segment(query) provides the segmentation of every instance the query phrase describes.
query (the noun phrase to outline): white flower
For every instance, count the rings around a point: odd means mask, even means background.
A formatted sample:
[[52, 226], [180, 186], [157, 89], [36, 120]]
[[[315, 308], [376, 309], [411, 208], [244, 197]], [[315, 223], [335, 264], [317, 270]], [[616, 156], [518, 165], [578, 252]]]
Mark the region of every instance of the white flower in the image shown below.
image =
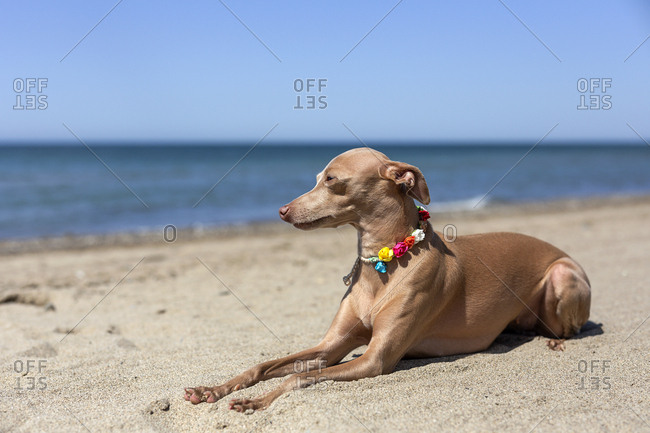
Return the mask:
[[425, 232], [421, 229], [415, 229], [411, 235], [414, 237], [414, 240], [416, 243], [421, 241], [424, 240], [425, 236]]

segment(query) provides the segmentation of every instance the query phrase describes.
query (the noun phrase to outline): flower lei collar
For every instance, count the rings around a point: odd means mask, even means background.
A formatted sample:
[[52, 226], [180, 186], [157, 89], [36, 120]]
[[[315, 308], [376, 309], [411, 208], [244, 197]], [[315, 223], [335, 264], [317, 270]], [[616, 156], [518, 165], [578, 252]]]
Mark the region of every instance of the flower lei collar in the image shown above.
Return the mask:
[[394, 257], [398, 258], [404, 255], [410, 249], [425, 238], [427, 224], [426, 222], [430, 217], [429, 212], [421, 206], [417, 206], [419, 218], [418, 228], [413, 231], [410, 236], [408, 236], [402, 241], [395, 244], [392, 248], [386, 247], [379, 250], [377, 256], [367, 258], [359, 256], [356, 261], [350, 273], [342, 278], [347, 287], [351, 282], [351, 278], [358, 266], [360, 261], [367, 263], [374, 264], [375, 269], [382, 274], [387, 272], [386, 263], [391, 261]]

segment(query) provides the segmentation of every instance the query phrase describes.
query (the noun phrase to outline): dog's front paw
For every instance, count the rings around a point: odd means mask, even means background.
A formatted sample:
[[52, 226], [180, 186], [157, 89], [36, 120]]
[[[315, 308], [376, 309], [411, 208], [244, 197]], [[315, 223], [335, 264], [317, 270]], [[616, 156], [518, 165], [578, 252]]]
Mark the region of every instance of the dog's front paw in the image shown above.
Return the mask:
[[198, 404], [204, 402], [210, 403], [214, 403], [223, 396], [219, 394], [218, 387], [202, 387], [185, 388], [185, 393], [184, 397], [186, 401], [189, 401], [193, 404]]
[[268, 404], [261, 397], [256, 399], [234, 399], [230, 401], [229, 406], [229, 410], [235, 410], [238, 412], [245, 412], [249, 410], [255, 411], [256, 410], [263, 410], [267, 408]]

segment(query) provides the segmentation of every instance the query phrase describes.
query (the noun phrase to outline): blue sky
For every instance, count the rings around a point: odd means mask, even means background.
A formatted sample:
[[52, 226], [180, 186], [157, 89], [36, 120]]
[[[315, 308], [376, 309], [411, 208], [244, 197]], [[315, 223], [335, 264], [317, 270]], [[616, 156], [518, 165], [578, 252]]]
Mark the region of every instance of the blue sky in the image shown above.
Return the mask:
[[[435, 1], [271, 2], [234, 0], [179, 2], [149, 2], [123, 0], [97, 25], [118, 0], [34, 2], [4, 1], [0, 18], [1, 92], [0, 141], [75, 141], [63, 123], [87, 142], [132, 140], [173, 141], [257, 141], [278, 124], [265, 140], [311, 142], [334, 140], [355, 141], [351, 131], [364, 141], [498, 141], [535, 142], [550, 131], [546, 141], [592, 141], [609, 140], [642, 142], [633, 130], [650, 142], [650, 39], [650, 5], [643, 1], [558, 1], [532, 2], [523, 0]], [[325, 89], [295, 92], [295, 79], [327, 79]], [[294, 109], [298, 97], [325, 97], [326, 109]], [[16, 91], [27, 78], [47, 78], [47, 87], [40, 93]], [[612, 81], [604, 94], [600, 88], [580, 93], [576, 86], [581, 77], [601, 85], [603, 77]], [[46, 96], [47, 109], [19, 110], [29, 95]], [[586, 105], [608, 101], [612, 108], [578, 110], [583, 95]], [[82, 42], [70, 51], [96, 25]]]

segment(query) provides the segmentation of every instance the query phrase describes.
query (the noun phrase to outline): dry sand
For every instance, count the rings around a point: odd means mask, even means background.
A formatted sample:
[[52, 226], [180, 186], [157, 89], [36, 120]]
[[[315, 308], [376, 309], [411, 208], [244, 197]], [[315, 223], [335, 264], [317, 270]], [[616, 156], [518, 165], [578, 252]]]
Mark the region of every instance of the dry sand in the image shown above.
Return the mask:
[[[591, 322], [581, 337], [567, 341], [565, 352], [550, 352], [544, 338], [503, 334], [485, 353], [402, 362], [391, 375], [345, 383], [326, 382], [318, 387], [283, 395], [268, 410], [246, 415], [227, 410], [227, 401], [193, 406], [181, 398], [184, 386], [219, 383], [257, 363], [315, 345], [330, 324], [345, 289], [341, 281], [355, 260], [355, 232], [350, 228], [302, 232], [287, 225], [271, 224], [202, 233], [179, 231], [176, 242], [164, 243], [162, 235], [120, 236], [0, 244], [1, 275], [0, 282], [0, 349], [3, 374], [0, 391], [0, 432], [77, 431], [372, 431], [473, 431], [536, 432], [579, 431], [598, 432], [650, 431], [649, 366], [650, 309], [648, 251], [650, 240], [650, 198], [620, 198], [496, 208], [470, 213], [433, 215], [432, 222], [437, 230], [454, 223], [458, 234], [508, 230], [534, 235], [561, 247], [585, 267], [593, 286]], [[252, 397], [278, 384], [278, 379], [234, 393], [233, 397]]]

